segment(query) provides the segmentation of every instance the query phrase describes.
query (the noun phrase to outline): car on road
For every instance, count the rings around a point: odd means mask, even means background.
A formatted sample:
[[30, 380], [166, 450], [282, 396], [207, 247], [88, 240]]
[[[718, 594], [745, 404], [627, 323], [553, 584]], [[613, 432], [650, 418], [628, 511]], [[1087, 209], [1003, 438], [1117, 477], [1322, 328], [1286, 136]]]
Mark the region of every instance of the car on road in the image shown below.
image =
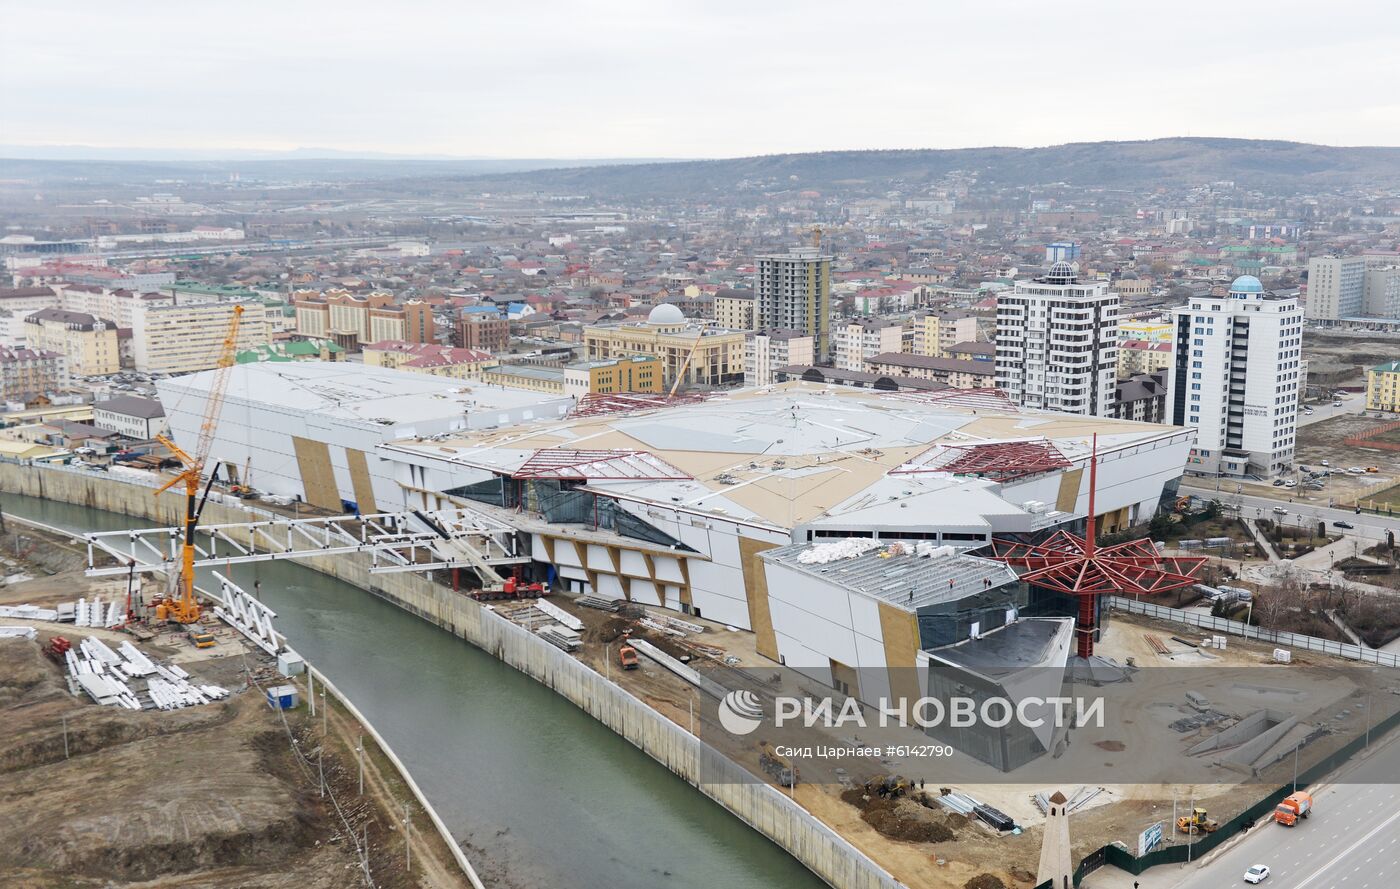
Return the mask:
[[1283, 486], [1285, 481], [1282, 479], [1275, 479], [1272, 484], [1276, 487]]
[[1365, 469], [1358, 466], [1349, 467], [1346, 471], [1352, 474], [1365, 474]]
[[1297, 487], [1297, 481], [1293, 480], [1287, 480], [1284, 485], [1287, 488], [1292, 488]]
[[1287, 515], [1288, 511], [1285, 507], [1277, 506], [1272, 509], [1273, 513], [1280, 515]]
[[1324, 467], [1330, 467], [1330, 462], [1326, 460], [1322, 460], [1324, 461], [1321, 461], [1320, 465]]
[[1342, 406], [1342, 402], [1340, 401], [1333, 401], [1332, 404], [1333, 407], [1340, 407]]
[[1245, 873], [1244, 878], [1244, 882], [1252, 884], [1257, 884], [1261, 882], [1270, 875], [1270, 870], [1267, 866], [1256, 864], [1248, 869]]
[[1332, 523], [1333, 527], [1350, 530], [1350, 529], [1354, 529], [1354, 525], [1344, 520], [1337, 520]]

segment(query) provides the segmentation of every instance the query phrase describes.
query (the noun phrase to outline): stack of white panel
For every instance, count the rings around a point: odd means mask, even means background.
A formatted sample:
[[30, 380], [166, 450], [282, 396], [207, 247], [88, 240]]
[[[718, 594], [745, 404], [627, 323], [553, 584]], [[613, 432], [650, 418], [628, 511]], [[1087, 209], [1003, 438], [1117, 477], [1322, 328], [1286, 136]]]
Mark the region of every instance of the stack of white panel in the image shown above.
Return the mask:
[[26, 604], [14, 606], [6, 606], [0, 605], [0, 618], [16, 618], [26, 620], [57, 621], [58, 617], [58, 610], [41, 608], [37, 606]]
[[103, 626], [110, 628], [114, 628], [124, 622], [124, 616], [117, 602], [112, 602], [107, 609], [106, 615]]
[[75, 626], [82, 627], [89, 626], [89, 612], [85, 598], [80, 598], [77, 602], [75, 613]]
[[150, 675], [156, 671], [155, 665], [128, 641], [123, 641], [119, 647], [119, 651], [124, 661], [122, 668], [124, 672], [133, 677], [142, 677]]

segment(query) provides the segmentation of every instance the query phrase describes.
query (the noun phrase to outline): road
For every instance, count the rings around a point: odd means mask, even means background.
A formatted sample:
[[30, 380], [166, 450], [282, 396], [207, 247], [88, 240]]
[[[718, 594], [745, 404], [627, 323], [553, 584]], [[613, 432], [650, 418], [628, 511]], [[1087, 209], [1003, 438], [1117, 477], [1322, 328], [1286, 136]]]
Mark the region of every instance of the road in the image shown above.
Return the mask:
[[[1349, 536], [1354, 536], [1372, 542], [1384, 540], [1386, 529], [1395, 530], [1400, 538], [1400, 516], [1390, 517], [1367, 514], [1356, 515], [1353, 509], [1334, 509], [1307, 503], [1289, 503], [1280, 494], [1280, 499], [1234, 493], [1231, 481], [1225, 481], [1217, 493], [1214, 483], [1197, 485], [1184, 479], [1179, 489], [1181, 493], [1194, 495], [1208, 500], [1219, 499], [1223, 506], [1241, 508], [1241, 517], [1250, 520], [1257, 518], [1281, 518], [1287, 524], [1297, 525], [1300, 517], [1306, 522], [1326, 521], [1331, 531], [1333, 521], [1343, 520], [1353, 525], [1355, 529], [1344, 532]], [[1287, 516], [1278, 517], [1273, 511], [1276, 506], [1289, 510]]]
[[1125, 889], [1139, 882], [1142, 889], [1219, 889], [1224, 886], [1244, 886], [1242, 875], [1252, 864], [1266, 864], [1273, 873], [1262, 885], [1266, 889], [1391, 889], [1400, 873], [1400, 784], [1400, 743], [1391, 741], [1369, 758], [1345, 768], [1336, 782], [1315, 795], [1314, 815], [1291, 828], [1263, 821], [1246, 835], [1201, 865], [1161, 866], [1135, 878], [1110, 866], [1088, 877], [1083, 884], [1088, 889]]

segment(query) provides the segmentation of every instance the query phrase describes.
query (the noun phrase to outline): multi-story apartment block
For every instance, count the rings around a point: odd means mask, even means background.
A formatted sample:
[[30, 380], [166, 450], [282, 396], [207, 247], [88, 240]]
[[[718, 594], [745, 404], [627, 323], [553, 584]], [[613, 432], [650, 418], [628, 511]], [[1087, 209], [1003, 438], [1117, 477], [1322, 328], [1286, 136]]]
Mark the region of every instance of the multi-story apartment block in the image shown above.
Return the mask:
[[957, 310], [935, 310], [916, 317], [914, 321], [914, 333], [913, 350], [916, 354], [934, 357], [949, 357], [949, 349], [958, 343], [975, 341], [977, 337], [977, 317], [971, 313]]
[[1243, 275], [1233, 282], [1226, 296], [1197, 297], [1173, 311], [1176, 327], [1174, 360], [1169, 379], [1168, 408], [1172, 424], [1196, 427], [1198, 438], [1188, 460], [1188, 472], [1236, 476], [1273, 476], [1293, 462], [1299, 393], [1302, 379], [1301, 339], [1303, 316], [1295, 299], [1267, 293], [1257, 278]]
[[755, 325], [756, 296], [754, 290], [740, 289], [722, 289], [715, 294], [713, 306], [715, 320], [718, 326], [736, 330], [753, 330]]
[[876, 355], [868, 360], [866, 370], [879, 374], [931, 381], [957, 389], [971, 389], [992, 388], [995, 381], [994, 365], [990, 362], [892, 352]]
[[13, 402], [31, 394], [40, 395], [67, 388], [69, 384], [66, 356], [57, 352], [40, 349], [0, 347], [0, 399]]
[[43, 309], [25, 318], [25, 340], [30, 349], [60, 353], [66, 357], [68, 373], [75, 376], [97, 376], [115, 373], [121, 369], [117, 327], [111, 321], [95, 317], [90, 314], [59, 309]]
[[835, 367], [853, 371], [865, 371], [867, 360], [883, 353], [900, 352], [902, 348], [903, 327], [899, 322], [883, 319], [865, 319], [840, 324], [835, 328], [834, 337]]
[[745, 348], [744, 381], [746, 386], [769, 386], [777, 382], [775, 374], [778, 369], [792, 365], [811, 366], [814, 362], [815, 338], [797, 331], [789, 330], [773, 330], [751, 333], [746, 337]]
[[0, 288], [0, 345], [18, 347], [26, 345], [25, 338], [24, 320], [31, 314], [47, 308], [62, 308], [59, 292], [53, 288], [44, 286], [17, 288]]
[[495, 312], [470, 312], [459, 315], [454, 330], [454, 342], [458, 347], [491, 352], [505, 351], [509, 348], [510, 336], [509, 320]]
[[378, 292], [359, 297], [341, 289], [320, 293], [313, 291], [297, 291], [292, 296], [296, 322], [296, 332], [303, 336], [332, 339], [338, 342], [356, 345], [393, 339], [417, 343], [430, 343], [434, 341], [434, 326], [431, 307], [422, 301], [410, 300], [398, 305], [391, 294]]
[[1055, 263], [1043, 278], [1016, 282], [1013, 290], [1000, 292], [997, 302], [996, 383], [1016, 405], [1093, 416], [1112, 416], [1116, 390], [1118, 298], [1103, 282], [1079, 283], [1077, 268], [1064, 261]]
[[1169, 368], [1153, 372], [1138, 374], [1119, 381], [1116, 388], [1115, 411], [1114, 416], [1119, 419], [1150, 423], [1167, 423], [1166, 399], [1168, 388]]
[[1171, 342], [1151, 342], [1134, 339], [1120, 340], [1116, 376], [1120, 380], [1168, 368], [1172, 363], [1173, 348]]
[[1344, 318], [1360, 317], [1363, 313], [1365, 289], [1366, 258], [1362, 256], [1328, 256], [1311, 258], [1309, 262], [1307, 297], [1304, 316], [1311, 321], [1334, 322]]
[[1392, 361], [1372, 368], [1367, 372], [1366, 410], [1391, 413], [1400, 413], [1400, 361]]
[[216, 366], [234, 314], [235, 306], [244, 305], [236, 343], [238, 351], [251, 351], [269, 342], [270, 337], [262, 303], [235, 303], [211, 302], [185, 305], [138, 305], [131, 329], [133, 361], [136, 370], [147, 373], [184, 374], [210, 369]]
[[756, 305], [753, 329], [776, 329], [795, 330], [814, 337], [817, 363], [830, 362], [832, 351], [830, 315], [830, 268], [833, 257], [822, 253], [818, 247], [797, 247], [784, 254], [758, 256], [755, 278]]
[[1366, 316], [1387, 319], [1400, 319], [1400, 265], [1380, 268], [1368, 268], [1364, 275], [1363, 298], [1363, 311]]

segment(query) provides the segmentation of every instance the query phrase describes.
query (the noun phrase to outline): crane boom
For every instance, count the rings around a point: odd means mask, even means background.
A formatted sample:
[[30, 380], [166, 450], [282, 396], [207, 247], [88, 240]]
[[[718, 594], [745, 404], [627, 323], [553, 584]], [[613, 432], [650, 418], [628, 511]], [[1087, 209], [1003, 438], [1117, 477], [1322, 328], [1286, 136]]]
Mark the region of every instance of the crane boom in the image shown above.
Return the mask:
[[195, 530], [198, 523], [201, 477], [211, 450], [229, 380], [229, 371], [235, 362], [238, 334], [244, 307], [236, 304], [216, 362], [194, 454], [190, 454], [161, 434], [156, 437], [182, 464], [184, 470], [154, 492], [158, 496], [183, 481], [186, 494], [186, 507], [179, 598], [157, 604], [157, 619], [165, 619], [185, 624], [199, 620], [200, 609], [195, 596], [194, 564], [195, 558]]

